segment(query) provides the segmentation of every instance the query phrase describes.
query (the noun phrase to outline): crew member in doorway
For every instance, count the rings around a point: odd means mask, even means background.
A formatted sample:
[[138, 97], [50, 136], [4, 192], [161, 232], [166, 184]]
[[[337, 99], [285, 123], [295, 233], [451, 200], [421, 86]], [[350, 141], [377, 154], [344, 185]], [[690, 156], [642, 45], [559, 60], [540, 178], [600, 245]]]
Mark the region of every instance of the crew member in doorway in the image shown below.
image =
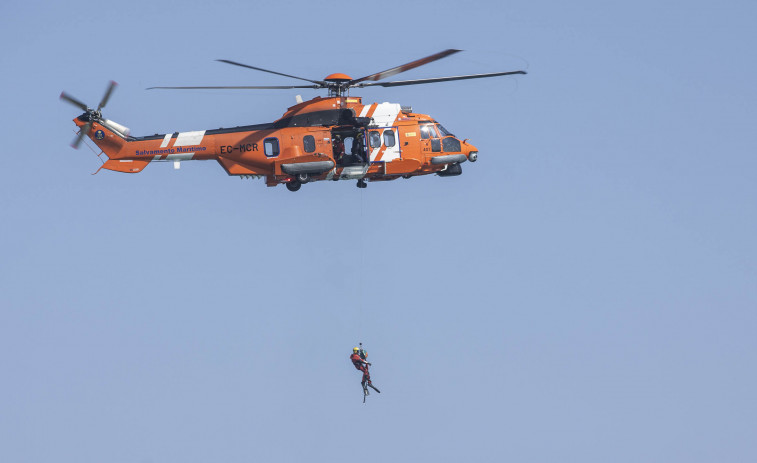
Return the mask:
[[355, 137], [352, 147], [352, 154], [355, 158], [357, 163], [366, 163], [365, 153], [364, 140], [364, 136], [363, 132], [359, 132]]
[[340, 163], [345, 153], [345, 149], [344, 142], [340, 136], [336, 135], [333, 139], [333, 150], [334, 158], [337, 163]]

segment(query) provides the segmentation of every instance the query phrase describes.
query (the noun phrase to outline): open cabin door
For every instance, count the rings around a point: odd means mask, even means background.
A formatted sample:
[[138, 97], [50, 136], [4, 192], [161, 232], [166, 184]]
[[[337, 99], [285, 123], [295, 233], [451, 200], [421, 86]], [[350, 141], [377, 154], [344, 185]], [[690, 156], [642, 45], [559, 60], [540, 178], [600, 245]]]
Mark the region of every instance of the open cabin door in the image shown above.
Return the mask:
[[364, 128], [346, 127], [340, 127], [332, 130], [332, 144], [333, 156], [338, 165], [344, 167], [356, 165], [367, 165], [366, 138], [366, 132]]

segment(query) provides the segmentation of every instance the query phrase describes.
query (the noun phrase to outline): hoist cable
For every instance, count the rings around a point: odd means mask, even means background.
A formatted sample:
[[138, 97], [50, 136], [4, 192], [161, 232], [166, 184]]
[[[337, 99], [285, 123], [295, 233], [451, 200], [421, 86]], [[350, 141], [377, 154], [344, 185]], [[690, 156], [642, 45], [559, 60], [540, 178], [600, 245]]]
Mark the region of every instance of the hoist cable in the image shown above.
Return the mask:
[[358, 335], [360, 340], [362, 341], [363, 306], [363, 291], [364, 269], [364, 249], [362, 245], [365, 238], [364, 235], [363, 219], [364, 221], [363, 208], [363, 188], [361, 188], [359, 192], [360, 210], [360, 218], [358, 228], [358, 251], [360, 255], [359, 260], [359, 268], [357, 273], [359, 281], [358, 306]]

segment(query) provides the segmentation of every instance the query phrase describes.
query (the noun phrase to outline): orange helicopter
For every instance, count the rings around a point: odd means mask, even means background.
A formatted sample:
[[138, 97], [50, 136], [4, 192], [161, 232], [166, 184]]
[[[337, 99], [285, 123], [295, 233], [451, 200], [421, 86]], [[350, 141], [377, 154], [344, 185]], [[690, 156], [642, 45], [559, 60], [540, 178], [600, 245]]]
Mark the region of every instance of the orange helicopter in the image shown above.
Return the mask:
[[373, 86], [391, 87], [520, 74], [526, 71], [514, 71], [385, 82], [378, 81], [451, 55], [462, 50], [450, 49], [393, 68], [357, 79], [341, 74], [332, 74], [321, 80], [313, 80], [272, 71], [227, 60], [218, 60], [225, 63], [309, 82], [311, 85], [207, 87], [150, 87], [160, 89], [271, 89], [326, 88], [329, 95], [303, 102], [300, 96], [281, 118], [272, 123], [140, 137], [132, 137], [128, 128], [103, 117], [101, 111], [108, 101], [116, 85], [112, 81], [96, 110], [64, 92], [59, 97], [85, 111], [73, 121], [80, 129], [72, 146], [77, 149], [85, 137], [89, 137], [109, 159], [99, 168], [120, 172], [139, 173], [151, 162], [173, 161], [176, 169], [183, 160], [217, 160], [229, 175], [245, 178], [265, 178], [267, 187], [284, 183], [290, 191], [298, 191], [304, 183], [323, 180], [357, 180], [358, 188], [366, 188], [366, 181], [379, 181], [433, 174], [444, 177], [461, 175], [464, 161], [475, 162], [479, 153], [476, 147], [456, 137], [430, 116], [413, 112], [412, 108], [392, 103], [363, 104], [362, 98], [349, 95], [349, 89]]

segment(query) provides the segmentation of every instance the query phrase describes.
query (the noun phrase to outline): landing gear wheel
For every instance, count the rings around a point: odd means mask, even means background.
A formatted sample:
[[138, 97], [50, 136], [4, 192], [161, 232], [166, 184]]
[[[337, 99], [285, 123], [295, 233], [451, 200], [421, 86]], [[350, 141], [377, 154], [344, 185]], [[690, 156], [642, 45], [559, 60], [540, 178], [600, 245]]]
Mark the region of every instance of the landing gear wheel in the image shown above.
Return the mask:
[[364, 179], [359, 179], [356, 186], [359, 188], [366, 188], [367, 186], [367, 185]]
[[299, 183], [304, 184], [309, 182], [310, 180], [310, 175], [306, 173], [300, 173], [302, 174], [297, 174], [296, 178]]
[[301, 187], [301, 183], [298, 181], [291, 181], [286, 183], [286, 186], [288, 190], [294, 192], [298, 191]]

